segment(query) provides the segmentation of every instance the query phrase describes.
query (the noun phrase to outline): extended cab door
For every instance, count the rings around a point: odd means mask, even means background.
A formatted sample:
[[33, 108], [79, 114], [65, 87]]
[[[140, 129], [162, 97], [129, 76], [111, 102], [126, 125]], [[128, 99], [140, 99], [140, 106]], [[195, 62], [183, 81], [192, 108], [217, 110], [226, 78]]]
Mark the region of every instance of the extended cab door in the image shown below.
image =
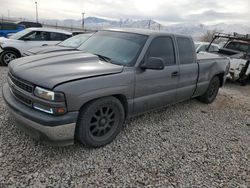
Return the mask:
[[179, 67], [176, 63], [176, 57], [174, 47], [174, 39], [170, 36], [161, 36], [159, 37], [155, 37], [152, 41], [145, 55], [143, 62], [148, 61], [149, 58], [152, 57], [162, 58], [165, 66], [163, 70], [159, 70], [143, 69], [139, 67], [136, 72], [136, 76], [134, 104], [134, 113], [139, 113], [159, 107], [172, 103], [176, 102], [176, 90], [178, 82], [178, 77]]
[[178, 101], [182, 101], [191, 98], [195, 90], [197, 82], [198, 74], [198, 67], [199, 69], [196, 59], [196, 55], [194, 46], [193, 41], [191, 38], [185, 37], [176, 37], [177, 46], [179, 58], [179, 70], [180, 68], [179, 75], [179, 81], [177, 89], [177, 93], [176, 100]]

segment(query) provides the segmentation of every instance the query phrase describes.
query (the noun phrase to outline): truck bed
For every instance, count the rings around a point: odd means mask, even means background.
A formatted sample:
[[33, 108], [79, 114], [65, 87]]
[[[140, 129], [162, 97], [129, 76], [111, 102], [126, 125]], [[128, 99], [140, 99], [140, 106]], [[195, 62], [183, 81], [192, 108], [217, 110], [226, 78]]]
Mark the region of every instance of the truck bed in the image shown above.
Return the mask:
[[[197, 56], [197, 61], [199, 68], [199, 74], [197, 80], [197, 88], [195, 92], [194, 96], [198, 96], [203, 94], [207, 89], [210, 81], [214, 75], [218, 75], [222, 73], [226, 70], [228, 71], [229, 67], [229, 59], [225, 57], [215, 54], [205, 52], [203, 53], [198, 53]], [[221, 85], [223, 85], [225, 81], [226, 80], [221, 80]]]
[[197, 54], [197, 59], [199, 62], [203, 62], [203, 60], [219, 59], [226, 59], [226, 58], [220, 55], [215, 54], [213, 53], [201, 52]]

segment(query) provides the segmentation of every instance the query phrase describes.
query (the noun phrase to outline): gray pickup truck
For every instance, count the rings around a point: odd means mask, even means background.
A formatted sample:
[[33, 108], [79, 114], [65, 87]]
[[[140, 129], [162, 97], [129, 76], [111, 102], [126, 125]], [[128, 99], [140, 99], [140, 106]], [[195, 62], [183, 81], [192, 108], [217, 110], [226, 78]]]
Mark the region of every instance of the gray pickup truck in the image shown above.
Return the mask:
[[147, 30], [128, 30], [104, 30], [96, 33], [76, 51], [58, 52], [27, 57], [12, 61], [9, 66], [8, 81], [3, 88], [3, 95], [11, 113], [16, 120], [16, 124], [22, 128], [32, 136], [37, 139], [56, 144], [64, 145], [73, 144], [75, 139], [91, 147], [98, 147], [110, 143], [120, 132], [125, 119], [154, 109], [193, 98], [197, 98], [206, 103], [212, 103], [217, 95], [219, 88], [224, 84], [229, 67], [229, 60], [220, 56], [209, 54], [196, 54], [193, 41], [190, 37]]

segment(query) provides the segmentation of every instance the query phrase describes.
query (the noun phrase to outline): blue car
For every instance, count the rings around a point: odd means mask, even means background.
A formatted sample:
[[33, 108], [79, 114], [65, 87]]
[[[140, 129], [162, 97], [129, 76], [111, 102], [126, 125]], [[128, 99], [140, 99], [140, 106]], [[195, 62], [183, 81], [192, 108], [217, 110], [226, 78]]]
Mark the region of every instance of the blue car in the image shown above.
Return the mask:
[[0, 37], [6, 37], [7, 39], [8, 35], [16, 33], [26, 28], [24, 27], [26, 26], [18, 24], [14, 23], [6, 22], [0, 22]]

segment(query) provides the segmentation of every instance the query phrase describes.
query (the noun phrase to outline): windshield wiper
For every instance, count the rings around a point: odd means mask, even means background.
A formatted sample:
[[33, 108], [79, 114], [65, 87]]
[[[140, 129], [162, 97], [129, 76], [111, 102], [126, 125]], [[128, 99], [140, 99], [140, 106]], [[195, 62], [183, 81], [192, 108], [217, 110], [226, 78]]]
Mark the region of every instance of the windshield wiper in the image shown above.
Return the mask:
[[112, 63], [112, 62], [111, 58], [98, 54], [95, 53], [94, 55], [98, 56], [98, 57], [106, 62], [108, 62]]

